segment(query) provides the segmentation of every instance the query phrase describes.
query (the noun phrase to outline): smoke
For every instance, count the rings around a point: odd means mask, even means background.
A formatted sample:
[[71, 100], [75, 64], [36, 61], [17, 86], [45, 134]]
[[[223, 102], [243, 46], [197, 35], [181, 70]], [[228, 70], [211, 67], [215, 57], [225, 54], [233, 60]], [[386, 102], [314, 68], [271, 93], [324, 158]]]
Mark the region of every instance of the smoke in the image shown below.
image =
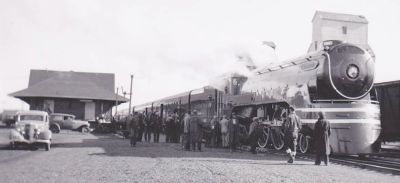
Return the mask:
[[267, 45], [263, 44], [263, 40], [249, 39], [242, 41], [239, 40], [230, 42], [230, 45], [223, 45], [227, 47], [226, 48], [224, 54], [226, 55], [225, 60], [220, 61], [225, 64], [219, 68], [223, 68], [220, 72], [218, 77], [213, 77], [209, 78], [209, 85], [220, 90], [224, 90], [224, 88], [227, 84], [227, 82], [224, 78], [234, 75], [240, 75], [249, 78], [253, 77], [252, 69], [265, 67], [273, 63], [277, 60], [276, 55], [273, 49]]
[[[146, 62], [142, 63], [142, 67], [146, 68], [144, 75], [149, 75], [153, 76], [159, 73], [166, 73], [159, 80], [157, 85], [162, 86], [166, 79], [173, 81], [178, 81], [185, 79], [185, 85], [179, 85], [182, 89], [178, 92], [181, 92], [208, 85], [222, 90], [227, 83], [214, 79], [218, 76], [225, 73], [234, 73], [248, 77], [252, 77], [252, 69], [266, 66], [271, 63], [276, 59], [276, 54], [272, 48], [263, 44], [263, 39], [234, 36], [226, 36], [216, 33], [205, 36], [192, 30], [185, 33], [180, 31], [175, 32], [165, 33], [153, 40], [158, 40], [152, 44], [151, 40], [147, 40], [147, 45], [152, 45], [152, 47], [148, 46], [146, 49], [152, 49], [152, 52], [137, 52], [144, 57], [136, 60], [146, 60]], [[157, 82], [156, 78], [152, 77], [152, 83]], [[190, 83], [186, 82], [190, 79]]]

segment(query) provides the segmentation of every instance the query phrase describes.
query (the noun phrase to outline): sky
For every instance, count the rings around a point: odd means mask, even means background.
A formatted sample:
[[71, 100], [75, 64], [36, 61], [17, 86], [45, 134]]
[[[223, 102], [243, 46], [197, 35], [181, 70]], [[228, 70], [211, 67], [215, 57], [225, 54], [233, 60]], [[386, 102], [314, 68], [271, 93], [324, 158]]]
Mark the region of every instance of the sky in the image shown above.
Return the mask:
[[[132, 97], [132, 105], [140, 104], [207, 85], [217, 75], [240, 68], [243, 64], [238, 62], [236, 55], [245, 53], [250, 54], [258, 67], [300, 56], [306, 53], [312, 41], [312, 19], [316, 11], [321, 11], [360, 15], [364, 15], [369, 22], [368, 32], [369, 44], [376, 54], [375, 69], [377, 82], [400, 80], [399, 63], [397, 46], [400, 41], [400, 1], [390, 0], [337, 0], [333, 1], [317, 0], [281, 0], [277, 1], [257, 0], [205, 0], [201, 1], [179, 0], [149, 0], [145, 1], [131, 0], [87, 0], [83, 1], [69, 0], [0, 0], [0, 111], [7, 109], [29, 110], [28, 105], [20, 100], [8, 96], [8, 94], [27, 88], [30, 69], [108, 73], [115, 73], [115, 86], [128, 92], [130, 85], [130, 74], [134, 75]], [[276, 50], [260, 45], [264, 41], [272, 41], [277, 45]]]

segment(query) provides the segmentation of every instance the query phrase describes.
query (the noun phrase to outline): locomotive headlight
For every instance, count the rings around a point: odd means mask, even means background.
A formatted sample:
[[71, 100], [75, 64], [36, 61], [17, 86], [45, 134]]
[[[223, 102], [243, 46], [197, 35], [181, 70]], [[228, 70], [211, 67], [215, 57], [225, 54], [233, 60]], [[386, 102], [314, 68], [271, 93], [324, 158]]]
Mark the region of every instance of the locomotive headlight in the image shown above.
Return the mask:
[[359, 74], [359, 70], [357, 66], [352, 64], [348, 66], [347, 69], [347, 74], [349, 78], [353, 79], [357, 78]]

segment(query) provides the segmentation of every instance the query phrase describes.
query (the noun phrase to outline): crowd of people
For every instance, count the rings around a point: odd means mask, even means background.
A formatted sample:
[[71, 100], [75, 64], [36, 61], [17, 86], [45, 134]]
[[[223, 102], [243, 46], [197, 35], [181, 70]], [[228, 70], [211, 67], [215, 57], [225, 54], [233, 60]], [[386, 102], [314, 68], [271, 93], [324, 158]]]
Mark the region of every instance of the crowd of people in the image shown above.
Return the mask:
[[[238, 144], [246, 143], [251, 145], [251, 153], [256, 154], [256, 149], [258, 140], [264, 127], [260, 124], [260, 118], [254, 117], [248, 131], [244, 126], [240, 124], [236, 115], [233, 111], [229, 119], [225, 114], [219, 120], [216, 115], [208, 124], [201, 121], [196, 110], [192, 111], [188, 111], [181, 122], [176, 114], [170, 114], [165, 120], [165, 142], [170, 143], [182, 143], [182, 150], [187, 151], [202, 151], [202, 147], [203, 139], [206, 139], [205, 144], [206, 147], [215, 148], [215, 147], [230, 148], [230, 152], [235, 152]], [[151, 135], [153, 132], [153, 143], [159, 143], [160, 134], [163, 128], [161, 117], [155, 113], [146, 116], [146, 115], [135, 112], [132, 117], [129, 124], [131, 142], [131, 146], [135, 146], [137, 141], [141, 142], [144, 137], [145, 142], [151, 142]], [[284, 142], [286, 151], [289, 157], [288, 163], [294, 163], [296, 154], [297, 141], [302, 125], [301, 118], [295, 112], [295, 106], [289, 106], [289, 113], [284, 121], [282, 125], [284, 136]], [[321, 157], [326, 165], [329, 165], [329, 159], [330, 149], [329, 145], [330, 127], [329, 121], [325, 119], [325, 114], [319, 111], [319, 118], [315, 125], [314, 134], [316, 149], [316, 156], [315, 165], [321, 165]]]
[[[131, 140], [131, 145], [134, 146], [136, 145], [136, 141], [142, 142], [143, 138], [145, 142], [150, 142], [152, 138], [152, 133], [153, 135], [153, 142], [155, 143], [159, 143], [160, 139], [160, 134], [162, 131], [163, 126], [162, 123], [160, 116], [155, 113], [147, 116], [139, 113], [135, 112], [130, 120], [129, 125], [130, 134]], [[170, 141], [168, 140], [168, 142], [172, 142]]]

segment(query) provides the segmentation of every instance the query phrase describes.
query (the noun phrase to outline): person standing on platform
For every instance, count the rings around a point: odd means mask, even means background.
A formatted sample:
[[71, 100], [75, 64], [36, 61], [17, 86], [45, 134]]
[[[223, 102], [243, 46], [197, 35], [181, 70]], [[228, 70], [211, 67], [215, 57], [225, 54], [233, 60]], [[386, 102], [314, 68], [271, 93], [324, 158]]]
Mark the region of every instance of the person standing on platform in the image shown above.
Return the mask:
[[151, 114], [147, 114], [145, 118], [145, 140], [146, 142], [150, 142], [151, 138], [151, 130], [152, 126], [151, 122], [152, 124], [151, 119]]
[[201, 151], [201, 124], [200, 124], [201, 122], [199, 118], [197, 116], [197, 111], [195, 110], [194, 109], [192, 117], [190, 117], [189, 122], [189, 129], [190, 129], [189, 133], [191, 145], [191, 151], [196, 151], [196, 145], [198, 151]]
[[256, 154], [256, 148], [259, 135], [258, 133], [259, 123], [259, 118], [254, 116], [253, 121], [250, 125], [249, 132], [249, 136], [251, 140], [251, 152], [252, 154]]
[[131, 147], [135, 147], [136, 145], [137, 136], [135, 135], [137, 135], [138, 125], [138, 118], [137, 113], [136, 111], [130, 120], [130, 141]]
[[236, 150], [236, 146], [238, 139], [239, 127], [238, 118], [237, 120], [236, 115], [233, 111], [232, 115], [232, 119], [230, 120], [229, 121], [228, 127], [229, 131], [229, 143], [231, 152], [237, 151]]
[[315, 161], [315, 165], [320, 165], [321, 163], [321, 157], [322, 157], [326, 166], [330, 165], [329, 164], [329, 160], [330, 148], [329, 138], [331, 134], [330, 122], [329, 121], [325, 119], [325, 113], [323, 112], [319, 112], [318, 115], [319, 115], [319, 119], [318, 120], [315, 124], [314, 131], [315, 143], [316, 157]]
[[219, 127], [218, 122], [217, 116], [214, 116], [212, 120], [211, 121], [210, 128], [211, 126], [211, 136], [212, 134], [211, 143], [211, 147], [216, 147], [218, 143], [216, 142], [218, 142], [217, 139], [217, 127]]
[[172, 126], [173, 128], [173, 141], [174, 143], [178, 143], [180, 142], [181, 130], [181, 124], [180, 119], [178, 115], [176, 115], [174, 119], [174, 125]]
[[160, 117], [157, 114], [153, 114], [153, 129], [154, 139], [154, 143], [159, 143], [159, 138], [162, 126]]
[[116, 121], [115, 116], [112, 116], [111, 119], [111, 129], [112, 133], [114, 133], [115, 134], [117, 130], [116, 125]]
[[182, 149], [185, 150], [190, 150], [189, 131], [190, 133], [189, 125], [190, 115], [190, 111], [187, 111], [189, 112], [185, 115], [184, 120], [183, 128], [183, 132]]
[[139, 127], [138, 129], [137, 140], [138, 142], [142, 142], [142, 140], [144, 128], [145, 124], [144, 126], [143, 114], [139, 114], [138, 117], [138, 123]]
[[172, 142], [173, 137], [174, 135], [173, 130], [174, 124], [174, 120], [171, 115], [168, 115], [168, 116], [166, 120], [166, 132], [165, 130], [166, 136], [166, 142], [168, 143]]
[[284, 127], [284, 141], [286, 148], [286, 152], [289, 156], [288, 164], [289, 163], [294, 163], [295, 158], [296, 154], [296, 148], [297, 144], [298, 134], [302, 126], [302, 123], [300, 117], [295, 114], [295, 106], [290, 105], [292, 106], [289, 106], [289, 113], [285, 121], [282, 126]]
[[229, 140], [228, 142], [229, 135], [228, 126], [229, 121], [226, 119], [226, 115], [223, 115], [223, 118], [220, 122], [222, 137], [222, 145], [224, 148], [228, 147]]

